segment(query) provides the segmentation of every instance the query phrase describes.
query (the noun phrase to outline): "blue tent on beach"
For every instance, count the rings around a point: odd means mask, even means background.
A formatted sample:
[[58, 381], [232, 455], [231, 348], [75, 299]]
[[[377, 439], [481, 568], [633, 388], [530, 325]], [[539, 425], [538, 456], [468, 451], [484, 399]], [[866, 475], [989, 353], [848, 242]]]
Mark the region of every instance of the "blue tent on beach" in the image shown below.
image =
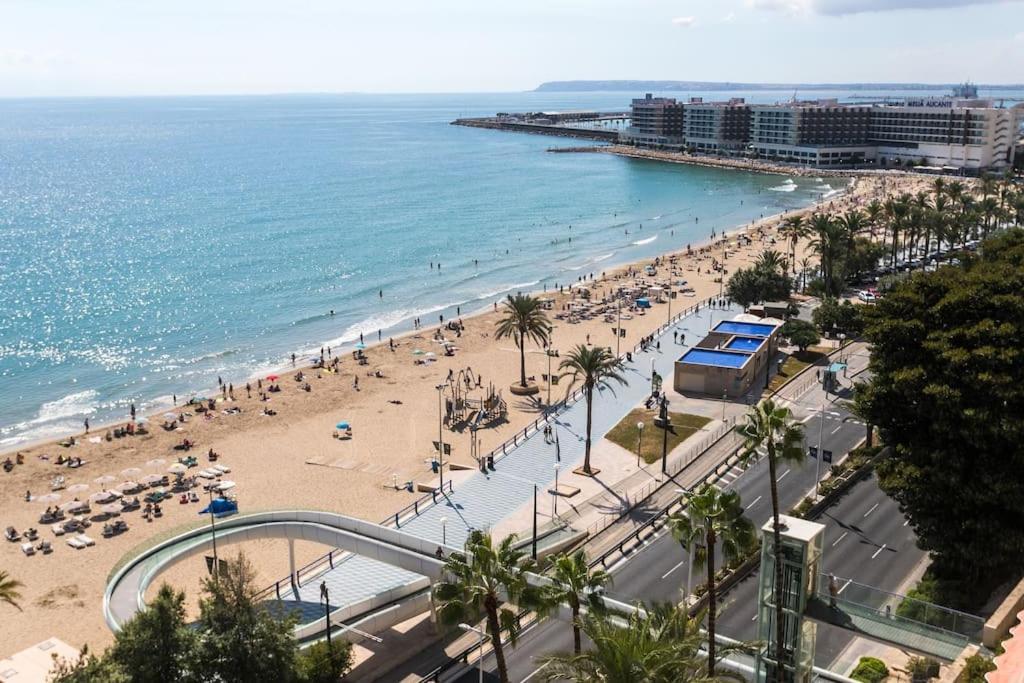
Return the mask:
[[225, 498], [216, 498], [205, 508], [198, 513], [202, 515], [211, 513], [216, 517], [221, 517], [230, 515], [238, 512], [238, 505], [236, 501]]

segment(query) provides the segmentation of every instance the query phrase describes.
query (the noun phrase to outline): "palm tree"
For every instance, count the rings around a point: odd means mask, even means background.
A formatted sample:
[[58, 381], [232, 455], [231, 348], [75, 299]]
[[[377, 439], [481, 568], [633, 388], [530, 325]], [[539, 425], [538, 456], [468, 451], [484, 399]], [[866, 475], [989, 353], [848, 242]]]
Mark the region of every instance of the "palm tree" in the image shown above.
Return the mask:
[[837, 284], [835, 274], [835, 265], [840, 262], [847, 240], [843, 224], [826, 215], [818, 215], [812, 220], [815, 236], [808, 245], [820, 256], [822, 276], [828, 293], [837, 293]]
[[568, 386], [567, 391], [571, 390], [577, 381], [582, 381], [585, 392], [587, 407], [585, 453], [583, 472], [589, 476], [592, 472], [590, 465], [593, 397], [594, 390], [606, 387], [610, 389], [613, 381], [623, 385], [628, 383], [621, 373], [621, 360], [613, 355], [610, 349], [605, 347], [578, 345], [560, 363], [559, 370], [563, 371], [559, 378], [569, 376], [572, 380]]
[[791, 256], [790, 261], [793, 265], [795, 275], [796, 257], [795, 251], [800, 239], [807, 236], [807, 228], [802, 215], [795, 215], [787, 218], [779, 230], [781, 236], [789, 241], [790, 251]]
[[801, 293], [806, 289], [807, 277], [807, 273], [812, 270], [813, 264], [809, 257], [803, 257], [800, 262], [801, 273], [800, 271], [801, 279]]
[[848, 252], [853, 250], [855, 238], [865, 229], [866, 221], [864, 214], [857, 210], [851, 210], [844, 215], [839, 219], [846, 233], [847, 241], [846, 248]]
[[[670, 603], [645, 607], [640, 605], [621, 623], [606, 615], [590, 614], [583, 618], [582, 629], [595, 646], [578, 654], [560, 653], [541, 658], [544, 680], [561, 681], [619, 683], [710, 683], [720, 678], [709, 678], [704, 674], [705, 662], [700, 650], [704, 638], [700, 628], [702, 615], [690, 617], [686, 609]], [[719, 652], [723, 655], [751, 649], [743, 645], [720, 648]]]
[[16, 590], [24, 585], [21, 582], [11, 578], [6, 571], [0, 571], [0, 601], [4, 602], [16, 608], [20, 611], [21, 609], [18, 601], [21, 597], [20, 591]]
[[783, 275], [788, 268], [787, 260], [782, 254], [777, 251], [769, 249], [762, 252], [756, 260], [754, 267], [770, 273], [777, 273], [781, 271]]
[[774, 582], [773, 598], [775, 602], [776, 620], [776, 658], [781, 673], [787, 655], [783, 650], [785, 641], [784, 602], [780, 598], [783, 594], [783, 569], [777, 471], [779, 462], [801, 463], [805, 456], [803, 445], [803, 430], [799, 423], [794, 422], [788, 408], [776, 405], [770, 398], [753, 407], [747, 414], [747, 422], [740, 431], [744, 441], [741, 462], [748, 462], [755, 457], [759, 449], [765, 449], [768, 459], [773, 528]]
[[872, 240], [875, 236], [875, 230], [879, 225], [884, 214], [884, 208], [880, 200], [874, 199], [865, 208], [865, 214], [867, 223], [869, 227]]
[[576, 656], [581, 653], [581, 629], [580, 613], [581, 607], [584, 601], [591, 612], [600, 610], [604, 605], [599, 598], [600, 593], [611, 581], [611, 575], [600, 569], [590, 571], [584, 551], [580, 550], [571, 555], [563, 553], [553, 558], [551, 565], [551, 578], [553, 582], [544, 593], [545, 601], [550, 604], [559, 603], [567, 603], [572, 614], [574, 649]]
[[504, 683], [509, 681], [502, 640], [502, 629], [508, 630], [510, 644], [515, 645], [519, 631], [516, 610], [501, 606], [503, 599], [521, 608], [540, 608], [544, 604], [539, 590], [527, 582], [526, 573], [536, 570], [534, 561], [514, 548], [516, 537], [513, 533], [495, 547], [490, 534], [474, 530], [466, 542], [464, 553], [453, 552], [447, 559], [444, 577], [435, 587], [434, 595], [442, 604], [438, 611], [439, 619], [449, 626], [474, 618], [482, 612], [486, 618], [486, 626], [495, 656], [500, 680]]
[[734, 491], [724, 491], [706, 483], [695, 493], [687, 493], [685, 510], [669, 516], [668, 524], [674, 537], [692, 551], [692, 561], [696, 567], [707, 569], [708, 609], [707, 629], [708, 633], [708, 676], [713, 678], [715, 674], [716, 655], [715, 647], [717, 604], [715, 557], [716, 547], [720, 546], [724, 562], [733, 562], [753, 546], [755, 535], [753, 524], [744, 516], [739, 494]]
[[515, 296], [509, 295], [504, 303], [504, 315], [497, 323], [496, 338], [513, 338], [520, 351], [520, 368], [521, 372], [520, 385], [525, 388], [527, 384], [525, 366], [525, 341], [528, 337], [540, 346], [548, 342], [552, 327], [539, 299], [523, 294], [516, 294]]

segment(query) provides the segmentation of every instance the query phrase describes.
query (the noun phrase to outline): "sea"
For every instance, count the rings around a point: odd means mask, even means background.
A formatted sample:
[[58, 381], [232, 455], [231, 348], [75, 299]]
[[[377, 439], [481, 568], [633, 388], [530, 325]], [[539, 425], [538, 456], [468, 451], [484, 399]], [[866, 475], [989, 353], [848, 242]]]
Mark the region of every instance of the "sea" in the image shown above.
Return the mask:
[[[237, 385], [288, 364], [292, 352], [306, 360], [327, 346], [344, 354], [361, 338], [370, 343], [410, 329], [416, 317], [425, 325], [477, 311], [510, 293], [556, 287], [622, 264], [708, 240], [712, 234], [840, 192], [838, 179], [794, 178], [626, 159], [604, 154], [548, 153], [551, 147], [580, 145], [582, 141], [452, 126], [456, 117], [569, 109], [625, 110], [635, 93], [508, 93], [504, 94], [386, 95], [342, 94], [262, 96], [0, 100], [0, 450], [78, 431], [87, 417], [94, 424], [126, 418], [131, 405], [146, 413], [216, 389], [219, 378]], [[778, 101], [792, 93], [747, 93], [750, 101]], [[716, 99], [738, 93], [702, 93]]]

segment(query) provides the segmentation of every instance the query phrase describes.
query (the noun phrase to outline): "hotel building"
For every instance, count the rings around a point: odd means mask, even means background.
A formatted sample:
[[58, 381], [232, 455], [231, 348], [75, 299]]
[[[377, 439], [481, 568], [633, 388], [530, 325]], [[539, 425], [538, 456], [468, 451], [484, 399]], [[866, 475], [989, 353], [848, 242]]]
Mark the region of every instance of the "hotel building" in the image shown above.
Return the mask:
[[914, 165], [966, 171], [1001, 170], [1014, 164], [1015, 145], [1024, 116], [1024, 103], [1011, 107], [998, 107], [990, 100], [944, 97], [913, 98], [869, 104], [841, 104], [835, 99], [754, 105], [735, 99], [724, 102], [705, 102], [696, 97], [685, 103], [650, 96], [633, 101], [633, 125], [620, 137], [623, 142], [652, 146], [684, 148], [697, 152], [734, 154], [823, 167]]

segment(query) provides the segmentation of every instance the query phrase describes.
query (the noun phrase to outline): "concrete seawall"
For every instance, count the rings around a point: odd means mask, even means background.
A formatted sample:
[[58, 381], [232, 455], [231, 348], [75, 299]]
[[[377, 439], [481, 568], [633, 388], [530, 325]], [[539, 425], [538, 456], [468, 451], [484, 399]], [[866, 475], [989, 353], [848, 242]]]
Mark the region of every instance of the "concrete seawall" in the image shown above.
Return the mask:
[[573, 128], [567, 127], [506, 121], [499, 120], [492, 118], [469, 118], [453, 120], [450, 124], [471, 127], [563, 137], [594, 140], [614, 143], [618, 141], [618, 131], [608, 130]]

